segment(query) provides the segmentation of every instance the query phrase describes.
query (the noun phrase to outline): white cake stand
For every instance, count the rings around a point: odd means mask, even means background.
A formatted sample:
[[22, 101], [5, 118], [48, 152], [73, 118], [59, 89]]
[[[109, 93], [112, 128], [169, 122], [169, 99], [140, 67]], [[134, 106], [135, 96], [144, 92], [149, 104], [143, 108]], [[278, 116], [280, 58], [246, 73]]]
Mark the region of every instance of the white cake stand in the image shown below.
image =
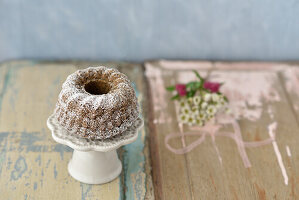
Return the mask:
[[121, 172], [122, 168], [122, 164], [118, 158], [116, 150], [122, 146], [133, 142], [137, 139], [138, 135], [138, 131], [143, 125], [143, 120], [139, 117], [133, 124], [133, 125], [120, 135], [114, 137], [110, 139], [100, 140], [96, 140], [86, 139], [81, 137], [76, 134], [72, 134], [64, 128], [60, 126], [53, 114], [52, 114], [47, 121], [47, 125], [52, 132], [52, 136], [55, 141], [62, 144], [66, 145], [74, 149], [73, 153], [72, 158], [69, 162], [68, 167], [68, 171], [71, 176], [75, 179], [81, 182], [89, 184], [101, 184], [109, 182], [118, 177]]

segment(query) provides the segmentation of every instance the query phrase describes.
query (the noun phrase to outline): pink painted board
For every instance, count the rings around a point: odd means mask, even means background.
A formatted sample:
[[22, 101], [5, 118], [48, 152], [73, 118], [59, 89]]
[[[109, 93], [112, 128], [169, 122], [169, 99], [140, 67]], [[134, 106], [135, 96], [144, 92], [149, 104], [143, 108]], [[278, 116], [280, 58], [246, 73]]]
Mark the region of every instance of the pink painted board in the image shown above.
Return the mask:
[[[185, 199], [293, 199], [299, 198], [299, 173], [297, 169], [299, 153], [298, 145], [299, 141], [298, 124], [297, 119], [299, 104], [295, 101], [299, 99], [299, 93], [293, 88], [298, 88], [299, 73], [296, 66], [283, 63], [235, 62], [236, 63], [189, 61], [162, 61], [149, 62], [145, 64], [145, 73], [149, 87], [150, 109], [149, 124], [151, 128], [151, 150], [155, 195], [160, 199], [182, 199], [182, 193]], [[209, 124], [203, 128], [183, 126], [181, 131], [177, 121], [176, 104], [170, 100], [171, 94], [165, 90], [165, 87], [177, 83], [184, 83], [197, 79], [191, 70], [198, 70], [201, 75], [207, 77], [211, 80], [225, 83], [221, 90], [229, 99], [231, 111], [231, 116], [219, 116], [214, 124]]]

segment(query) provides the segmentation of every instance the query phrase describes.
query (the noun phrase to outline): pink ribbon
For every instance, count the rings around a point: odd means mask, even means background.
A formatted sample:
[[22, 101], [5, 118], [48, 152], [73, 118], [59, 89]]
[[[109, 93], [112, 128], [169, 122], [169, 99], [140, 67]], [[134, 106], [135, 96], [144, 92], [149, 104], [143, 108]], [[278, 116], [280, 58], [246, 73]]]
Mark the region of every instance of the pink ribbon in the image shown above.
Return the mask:
[[[172, 152], [176, 154], [184, 154], [189, 152], [202, 143], [207, 135], [211, 135], [214, 145], [215, 143], [215, 137], [219, 136], [228, 137], [232, 139], [236, 142], [238, 149], [240, 155], [243, 161], [245, 167], [247, 168], [252, 167], [247, 154], [245, 148], [250, 148], [263, 146], [272, 143], [274, 140], [274, 138], [270, 138], [260, 141], [251, 142], [247, 142], [243, 141], [240, 127], [236, 120], [232, 119], [226, 120], [221, 123], [223, 124], [213, 124], [213, 122], [208, 122], [205, 126], [201, 127], [192, 127], [190, 132], [183, 132], [183, 126], [180, 122], [179, 127], [180, 133], [174, 133], [170, 134], [165, 137], [165, 144], [167, 148]], [[183, 148], [173, 148], [169, 143], [170, 139], [177, 138], [181, 137]], [[235, 132], [230, 132], [218, 131], [224, 124], [231, 124]], [[197, 140], [186, 146], [185, 140], [185, 136], [201, 136]]]

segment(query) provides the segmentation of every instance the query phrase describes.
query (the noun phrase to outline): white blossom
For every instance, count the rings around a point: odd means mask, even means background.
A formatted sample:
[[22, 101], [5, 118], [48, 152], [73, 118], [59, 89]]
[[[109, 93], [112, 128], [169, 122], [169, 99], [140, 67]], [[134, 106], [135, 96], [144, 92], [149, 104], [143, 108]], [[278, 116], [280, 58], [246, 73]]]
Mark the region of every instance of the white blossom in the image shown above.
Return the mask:
[[191, 112], [192, 110], [191, 114], [192, 112], [192, 115], [196, 117], [197, 115], [198, 117], [199, 111], [197, 107], [192, 107]]
[[209, 116], [214, 115], [216, 114], [217, 110], [218, 109], [214, 106], [211, 105], [207, 107], [206, 111]]
[[188, 104], [191, 105], [192, 105], [193, 101], [193, 99], [194, 98], [190, 97], [187, 99]]
[[182, 108], [189, 107], [189, 106], [186, 100], [184, 99], [183, 99], [179, 101], [179, 105], [181, 109]]
[[208, 103], [207, 102], [203, 102], [201, 105], [201, 108], [205, 109], [208, 105]]
[[190, 126], [196, 123], [196, 119], [192, 116], [190, 116], [187, 118], [187, 122], [189, 126]]
[[212, 99], [214, 102], [218, 102], [220, 99], [219, 95], [217, 93], [213, 93], [212, 95]]
[[198, 115], [198, 119], [201, 120], [206, 120], [207, 115], [206, 114], [204, 111], [200, 111]]
[[182, 113], [188, 115], [192, 114], [191, 113], [191, 109], [189, 107], [186, 107], [182, 108]]
[[196, 119], [196, 124], [200, 126], [203, 126], [204, 125], [204, 121], [200, 120], [201, 119]]
[[199, 126], [203, 126], [207, 123], [206, 122], [213, 118], [214, 118], [218, 111], [219, 112], [223, 112], [230, 113], [230, 109], [228, 108], [228, 104], [223, 94], [214, 93], [210, 93], [205, 91], [203, 91], [199, 93], [198, 92], [196, 96], [187, 98], [188, 97], [181, 98], [178, 103], [179, 103], [179, 111], [178, 120], [180, 123], [187, 124], [190, 126], [194, 125]]
[[179, 117], [179, 121], [183, 123], [187, 123], [188, 121], [188, 116], [184, 114], [180, 114]]
[[207, 115], [206, 120], [207, 118], [207, 121], [211, 120], [214, 116], [215, 115]]
[[199, 105], [201, 101], [201, 97], [199, 96], [195, 96], [194, 98], [193, 96], [193, 101], [195, 105]]
[[210, 93], [206, 93], [204, 96], [204, 101], [209, 102], [211, 99], [211, 94]]

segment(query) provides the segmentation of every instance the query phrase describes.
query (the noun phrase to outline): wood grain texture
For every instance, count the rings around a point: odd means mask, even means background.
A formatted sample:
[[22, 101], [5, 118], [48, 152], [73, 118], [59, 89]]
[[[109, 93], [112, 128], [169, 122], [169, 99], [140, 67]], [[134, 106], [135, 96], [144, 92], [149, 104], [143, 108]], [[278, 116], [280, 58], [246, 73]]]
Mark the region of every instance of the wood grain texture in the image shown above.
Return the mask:
[[[144, 130], [141, 131], [137, 141], [119, 150], [124, 169], [122, 175], [118, 178], [111, 182], [103, 185], [93, 185], [83, 184], [71, 178], [67, 171], [67, 165], [72, 154], [72, 150], [66, 146], [54, 142], [46, 125], [46, 121], [48, 117], [53, 111], [62, 84], [68, 75], [80, 68], [84, 68], [88, 66], [104, 65], [117, 68], [121, 71], [125, 71], [128, 76], [135, 84], [136, 91], [141, 104], [144, 100], [141, 94], [143, 89], [142, 82], [139, 77], [142, 77], [143, 69], [139, 64], [121, 63], [77, 62], [46, 62], [24, 61], [12, 61], [0, 64], [0, 186], [1, 199], [122, 199], [151, 199], [153, 196], [153, 190], [151, 186], [151, 175], [147, 165], [149, 165], [148, 153], [149, 149], [146, 140], [146, 134]], [[131, 67], [131, 71], [126, 69], [126, 67]]]
[[[299, 152], [298, 145], [299, 139], [298, 128], [298, 94], [296, 90], [298, 86], [299, 74], [296, 67], [280, 63], [224, 63], [164, 61], [146, 63], [146, 74], [150, 88], [151, 111], [149, 118], [150, 127], [155, 131], [151, 131], [151, 143], [153, 166], [153, 174], [156, 196], [160, 199], [176, 199], [298, 199], [299, 191], [298, 185], [299, 177], [298, 164]], [[209, 79], [225, 83], [221, 89], [229, 98], [231, 107], [241, 131], [241, 141], [258, 142], [273, 136], [273, 141], [269, 144], [253, 148], [241, 147], [231, 138], [206, 136], [204, 142], [185, 155], [177, 155], [165, 148], [164, 140], [166, 135], [179, 132], [174, 109], [174, 103], [169, 100], [172, 95], [157, 88], [180, 83], [185, 83], [196, 78], [192, 73], [192, 69], [197, 69], [202, 76], [209, 74]], [[182, 145], [181, 139], [177, 138], [170, 142], [171, 146], [178, 148]], [[198, 137], [184, 136], [187, 145], [194, 141]], [[232, 132], [234, 128], [229, 124], [219, 129]], [[244, 164], [245, 154], [249, 161], [249, 166]], [[239, 148], [244, 150], [244, 155], [239, 152]], [[164, 100], [165, 105], [157, 100]], [[188, 131], [188, 127], [184, 127], [184, 131]], [[171, 183], [171, 189], [168, 185], [164, 183]]]
[[[191, 199], [191, 193], [189, 185], [189, 177], [188, 177], [186, 161], [184, 156], [171, 154], [167, 150], [163, 142], [165, 136], [168, 132], [176, 130], [178, 128], [173, 123], [171, 127], [167, 125], [171, 115], [174, 115], [175, 111], [173, 106], [167, 104], [165, 97], [166, 93], [164, 89], [166, 85], [170, 83], [170, 80], [162, 79], [162, 75], [160, 70], [155, 68], [148, 64], [146, 66], [146, 75], [148, 78], [150, 102], [150, 106], [152, 106], [149, 113], [150, 117], [149, 125], [151, 136], [151, 154], [153, 166], [153, 174], [156, 193], [155, 194], [156, 199], [174, 199], [178, 198], [183, 199]], [[178, 141], [174, 145], [180, 145]]]

